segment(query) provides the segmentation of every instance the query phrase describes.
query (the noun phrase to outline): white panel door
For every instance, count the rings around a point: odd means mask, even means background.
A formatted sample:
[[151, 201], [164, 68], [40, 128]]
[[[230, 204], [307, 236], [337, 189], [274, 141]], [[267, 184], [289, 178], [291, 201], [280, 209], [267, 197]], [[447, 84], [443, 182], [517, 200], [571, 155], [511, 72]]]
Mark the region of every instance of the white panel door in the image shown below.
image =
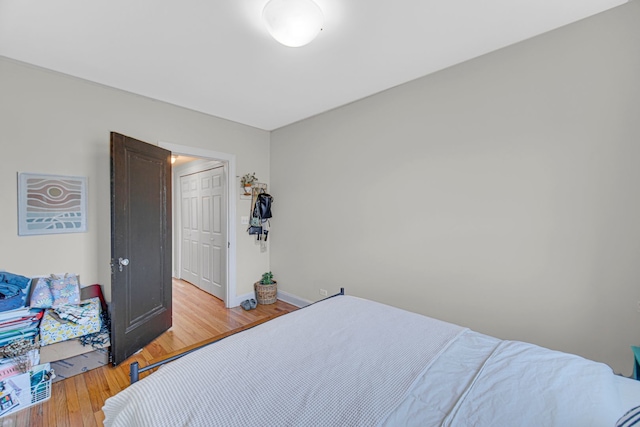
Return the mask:
[[207, 292], [225, 301], [226, 283], [226, 259], [227, 255], [226, 214], [226, 188], [224, 166], [195, 173], [181, 177], [182, 203], [182, 278], [196, 285]]
[[199, 195], [198, 180], [192, 175], [180, 177], [181, 195], [181, 235], [182, 239], [181, 250], [182, 265], [181, 278], [194, 284], [199, 285], [200, 279], [200, 267], [199, 263], [200, 257], [198, 252], [199, 248], [199, 230], [200, 226], [199, 209]]
[[227, 236], [226, 238], [226, 220], [224, 168], [220, 167], [200, 173], [202, 212], [202, 226], [200, 232], [200, 243], [202, 272], [200, 277], [201, 287], [208, 292], [221, 299], [225, 299]]

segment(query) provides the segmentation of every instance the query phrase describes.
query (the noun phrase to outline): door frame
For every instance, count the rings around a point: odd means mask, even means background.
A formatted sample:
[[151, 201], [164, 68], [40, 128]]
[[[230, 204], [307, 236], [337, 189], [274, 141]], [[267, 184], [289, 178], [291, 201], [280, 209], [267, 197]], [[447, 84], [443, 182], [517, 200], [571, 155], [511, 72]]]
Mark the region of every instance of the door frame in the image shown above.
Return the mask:
[[227, 238], [228, 242], [227, 259], [227, 277], [225, 305], [228, 309], [237, 306], [236, 301], [236, 267], [237, 263], [236, 236], [236, 207], [237, 203], [236, 180], [236, 155], [205, 149], [164, 142], [160, 141], [157, 145], [172, 152], [172, 154], [181, 155], [219, 161], [225, 164], [227, 172]]

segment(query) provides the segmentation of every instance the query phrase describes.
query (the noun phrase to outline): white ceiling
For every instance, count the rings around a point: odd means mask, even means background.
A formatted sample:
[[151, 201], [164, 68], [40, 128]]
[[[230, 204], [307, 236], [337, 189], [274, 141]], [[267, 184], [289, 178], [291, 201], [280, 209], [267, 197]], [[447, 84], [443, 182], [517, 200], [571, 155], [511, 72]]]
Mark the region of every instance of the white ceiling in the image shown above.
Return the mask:
[[0, 55], [263, 129], [272, 130], [362, 98], [425, 75], [595, 14], [626, 2], [619, 0], [315, 0], [326, 16], [323, 31], [311, 44], [300, 48], [285, 48], [270, 37], [261, 21], [261, 12], [266, 0], [0, 0]]

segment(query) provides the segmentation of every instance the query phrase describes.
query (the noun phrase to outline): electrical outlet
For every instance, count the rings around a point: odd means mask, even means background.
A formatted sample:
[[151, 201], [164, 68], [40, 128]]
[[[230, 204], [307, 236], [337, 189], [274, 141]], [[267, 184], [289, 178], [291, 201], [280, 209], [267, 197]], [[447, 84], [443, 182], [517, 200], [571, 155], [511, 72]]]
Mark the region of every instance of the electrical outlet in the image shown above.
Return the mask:
[[[323, 289], [320, 289], [319, 292], [321, 296], [325, 296], [325, 298], [328, 294], [327, 290]], [[639, 308], [640, 306], [640, 301], [639, 303]], [[640, 308], [639, 309], [640, 311]]]
[[248, 225], [249, 223], [249, 217], [247, 216], [241, 216], [241, 224], [244, 225]]

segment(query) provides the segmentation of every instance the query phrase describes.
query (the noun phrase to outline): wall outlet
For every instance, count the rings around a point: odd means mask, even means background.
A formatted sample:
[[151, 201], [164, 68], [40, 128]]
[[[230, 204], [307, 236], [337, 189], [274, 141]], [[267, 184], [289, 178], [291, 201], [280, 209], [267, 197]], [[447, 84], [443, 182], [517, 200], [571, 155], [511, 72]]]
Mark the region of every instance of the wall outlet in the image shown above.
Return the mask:
[[247, 216], [241, 216], [241, 224], [246, 225], [250, 224], [249, 223], [249, 217]]
[[[327, 290], [323, 289], [319, 289], [319, 292], [321, 296], [325, 296], [325, 298], [328, 294]], [[640, 305], [640, 302], [639, 303]]]

